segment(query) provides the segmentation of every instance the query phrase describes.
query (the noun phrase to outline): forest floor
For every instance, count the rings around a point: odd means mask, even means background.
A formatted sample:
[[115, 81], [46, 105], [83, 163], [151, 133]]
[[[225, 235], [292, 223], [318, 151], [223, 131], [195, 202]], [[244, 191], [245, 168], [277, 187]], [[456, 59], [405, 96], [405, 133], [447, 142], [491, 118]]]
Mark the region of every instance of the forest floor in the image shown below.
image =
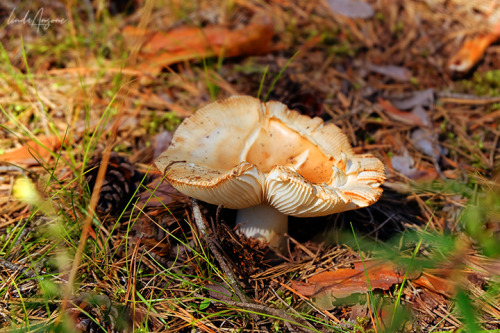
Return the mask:
[[[117, 332], [437, 332], [450, 331], [479, 332], [500, 330], [500, 43], [500, 5], [497, 1], [435, 0], [331, 0], [325, 1], [257, 0], [52, 1], [0, 2], [0, 331]], [[286, 254], [276, 254], [264, 244], [240, 236], [235, 229], [235, 212], [190, 199], [167, 184], [152, 163], [167, 148], [177, 126], [205, 104], [234, 95], [249, 95], [265, 100], [278, 100], [301, 113], [339, 126], [347, 136], [356, 153], [372, 153], [384, 163], [386, 175], [382, 198], [370, 207], [323, 217], [290, 219]]]

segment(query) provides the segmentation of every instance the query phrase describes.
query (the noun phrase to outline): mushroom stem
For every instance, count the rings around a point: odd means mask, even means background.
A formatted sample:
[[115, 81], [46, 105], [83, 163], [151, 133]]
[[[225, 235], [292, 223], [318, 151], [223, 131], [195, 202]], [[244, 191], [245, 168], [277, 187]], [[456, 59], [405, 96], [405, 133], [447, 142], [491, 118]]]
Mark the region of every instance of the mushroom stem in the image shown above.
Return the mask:
[[283, 236], [288, 230], [288, 216], [280, 212], [276, 209], [266, 204], [262, 204], [238, 210], [236, 222], [239, 227], [239, 231], [248, 238], [252, 237], [269, 243], [269, 247], [278, 252], [283, 252], [285, 248], [285, 240]]

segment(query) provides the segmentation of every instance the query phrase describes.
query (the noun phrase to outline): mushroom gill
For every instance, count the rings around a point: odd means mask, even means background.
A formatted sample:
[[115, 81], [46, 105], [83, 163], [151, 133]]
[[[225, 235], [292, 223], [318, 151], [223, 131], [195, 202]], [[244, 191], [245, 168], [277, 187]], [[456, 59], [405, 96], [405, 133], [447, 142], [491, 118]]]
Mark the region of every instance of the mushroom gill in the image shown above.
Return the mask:
[[181, 192], [209, 203], [239, 210], [237, 221], [243, 234], [268, 241], [273, 249], [283, 248], [283, 235], [287, 230], [287, 215], [301, 217], [326, 215], [367, 206], [377, 201], [383, 192], [380, 186], [385, 180], [383, 163], [371, 154], [359, 155], [354, 154], [345, 134], [334, 124], [324, 124], [320, 118], [311, 118], [288, 109], [284, 104], [272, 101], [265, 103], [248, 96], [236, 96], [206, 105], [181, 124], [176, 131], [169, 148], [154, 162], [170, 183]]

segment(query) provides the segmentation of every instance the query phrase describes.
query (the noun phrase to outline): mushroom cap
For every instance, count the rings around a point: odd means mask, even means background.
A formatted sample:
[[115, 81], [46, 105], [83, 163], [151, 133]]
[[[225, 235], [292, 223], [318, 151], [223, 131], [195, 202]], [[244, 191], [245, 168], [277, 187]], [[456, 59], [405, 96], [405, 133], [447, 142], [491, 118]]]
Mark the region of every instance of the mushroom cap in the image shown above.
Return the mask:
[[371, 205], [379, 199], [382, 193], [380, 186], [385, 181], [384, 166], [380, 160], [369, 154], [360, 155], [354, 154], [346, 136], [336, 125], [324, 123], [322, 119], [305, 116], [287, 108], [284, 104], [274, 101], [264, 103], [250, 96], [235, 96], [206, 105], [182, 122], [175, 133], [170, 146], [155, 162], [159, 170], [164, 173], [166, 179], [180, 192], [203, 201], [233, 209], [239, 209], [265, 203], [285, 214], [300, 217], [321, 216]]

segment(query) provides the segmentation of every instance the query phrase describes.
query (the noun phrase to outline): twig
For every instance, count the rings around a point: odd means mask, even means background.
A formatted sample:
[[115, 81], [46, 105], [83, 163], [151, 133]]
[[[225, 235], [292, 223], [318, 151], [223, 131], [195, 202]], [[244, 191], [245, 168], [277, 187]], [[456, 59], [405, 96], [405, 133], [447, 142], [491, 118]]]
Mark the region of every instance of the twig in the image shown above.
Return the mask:
[[[207, 239], [207, 242], [210, 250], [214, 255], [216, 259], [219, 263], [222, 269], [226, 276], [231, 287], [235, 292], [236, 296], [242, 301], [237, 304], [246, 304], [250, 306], [255, 304], [250, 302], [242, 291], [239, 283], [232, 271], [228, 265], [224, 257], [222, 256], [212, 238], [208, 234], [207, 229], [202, 216], [198, 203], [196, 199], [192, 199], [192, 203], [193, 215], [195, 222], [202, 236]], [[255, 322], [258, 323], [259, 319], [256, 314], [249, 314]], [[262, 329], [267, 332], [266, 328]]]
[[500, 97], [496, 96], [479, 96], [468, 94], [451, 93], [445, 92], [440, 92], [437, 94], [440, 101], [443, 102], [462, 104], [475, 105], [481, 105], [492, 104], [500, 102]]
[[11, 270], [20, 272], [25, 275], [29, 278], [35, 278], [37, 275], [37, 273], [31, 271], [29, 267], [23, 267], [17, 264], [11, 262], [2, 258], [0, 258], [0, 266], [3, 266]]
[[9, 165], [5, 166], [0, 166], [0, 172], [17, 171], [19, 171], [23, 173], [24, 174], [25, 172], [26, 171], [22, 168], [18, 166], [12, 165]]
[[295, 324], [301, 324], [300, 329], [307, 331], [311, 331], [318, 332], [316, 329], [302, 319], [294, 318], [289, 315], [283, 310], [274, 308], [259, 304], [251, 303], [247, 303], [232, 301], [220, 301], [221, 303], [233, 306], [250, 310], [259, 311], [276, 317], [281, 318], [290, 323]]
[[219, 263], [229, 282], [231, 286], [234, 290], [236, 294], [241, 301], [245, 302], [247, 299], [243, 292], [242, 293], [241, 288], [236, 278], [232, 272], [226, 261], [220, 253], [213, 241], [208, 235], [207, 229], [204, 222], [198, 203], [196, 199], [192, 199], [193, 216], [196, 224], [202, 236], [207, 239], [209, 248], [214, 255], [216, 259]]

